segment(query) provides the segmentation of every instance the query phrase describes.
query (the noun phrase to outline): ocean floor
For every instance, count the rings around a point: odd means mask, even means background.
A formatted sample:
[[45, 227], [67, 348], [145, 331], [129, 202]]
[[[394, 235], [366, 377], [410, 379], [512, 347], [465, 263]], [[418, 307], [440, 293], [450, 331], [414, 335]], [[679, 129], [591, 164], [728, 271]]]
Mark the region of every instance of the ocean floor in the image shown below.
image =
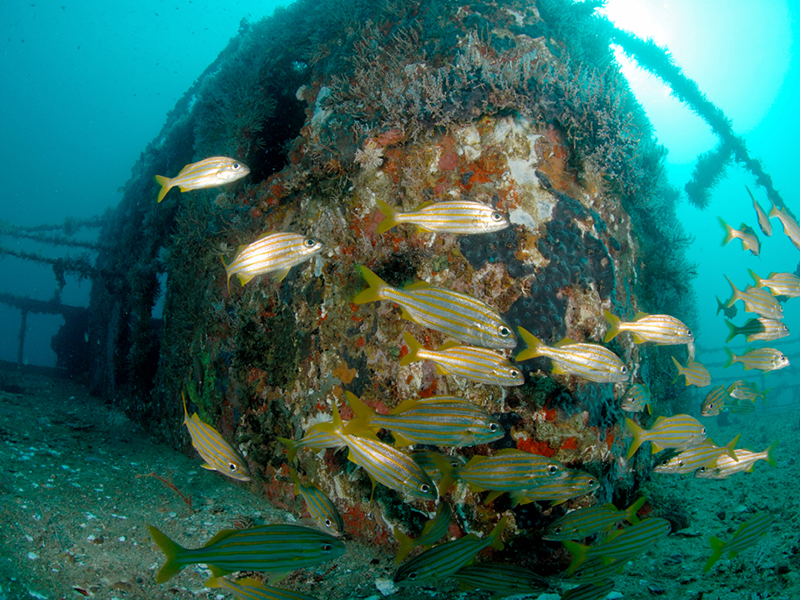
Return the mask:
[[[0, 599], [136, 598], [140, 599], [227, 598], [225, 593], [202, 586], [210, 574], [202, 566], [189, 566], [164, 585], [154, 581], [164, 556], [151, 540], [146, 526], [152, 524], [186, 546], [199, 547], [220, 529], [243, 523], [294, 523], [298, 517], [272, 507], [242, 485], [201, 468], [198, 456], [179, 453], [152, 440], [120, 411], [89, 395], [85, 386], [37, 374], [0, 372]], [[800, 446], [800, 407], [787, 412], [728, 417], [726, 425], [716, 418], [706, 419], [711, 436], [721, 445], [741, 431], [740, 445], [759, 451], [779, 437], [776, 470], [761, 462], [753, 472], [724, 481], [706, 481], [687, 476], [654, 475], [645, 492], [662, 504], [673, 504], [677, 521], [683, 520], [686, 526], [625, 567], [609, 598], [654, 598], [713, 600], [800, 598], [800, 481], [796, 459]], [[450, 579], [435, 587], [404, 588], [391, 592], [394, 556], [348, 540], [346, 553], [340, 560], [296, 572], [278, 585], [324, 599], [380, 599], [384, 593], [396, 600], [443, 598], [484, 599], [492, 596], [486, 591], [461, 592]], [[775, 521], [764, 541], [733, 559], [722, 558], [707, 575], [701, 571], [710, 553], [709, 535], [726, 539], [755, 511], [770, 511]], [[553, 579], [553, 592], [541, 598], [554, 600], [568, 585]], [[162, 478], [191, 499], [191, 508]]]

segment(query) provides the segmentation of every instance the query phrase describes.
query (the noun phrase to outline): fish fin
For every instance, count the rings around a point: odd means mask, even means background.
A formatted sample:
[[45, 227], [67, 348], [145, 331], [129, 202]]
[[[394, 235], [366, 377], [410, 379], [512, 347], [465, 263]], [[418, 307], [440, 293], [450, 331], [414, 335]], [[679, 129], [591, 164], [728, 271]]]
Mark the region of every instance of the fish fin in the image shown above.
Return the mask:
[[395, 527], [393, 531], [394, 538], [395, 538], [399, 545], [398, 551], [395, 560], [396, 564], [400, 564], [403, 560], [414, 547], [415, 543], [414, 539], [402, 532], [399, 528]]
[[157, 582], [162, 583], [167, 581], [182, 570], [185, 566], [176, 562], [177, 556], [187, 550], [172, 540], [165, 534], [153, 526], [148, 526], [150, 534], [154, 541], [165, 554], [166, 561], [159, 571], [156, 577]]
[[397, 447], [408, 447], [416, 443], [396, 431], [392, 431], [392, 435], [394, 439], [394, 445]]
[[718, 316], [720, 312], [726, 308], [725, 304], [721, 302], [717, 296], [714, 297], [717, 301], [718, 305], [716, 313], [717, 317]]
[[650, 316], [650, 314], [642, 311], [638, 311], [634, 316], [634, 321], [638, 321], [639, 320]]
[[[735, 447], [739, 440], [741, 434], [739, 434], [734, 438], [725, 446], [726, 452], [734, 461], [738, 462], [738, 458], [735, 452]], [[713, 462], [716, 463], [716, 461]]]
[[489, 504], [491, 503], [505, 492], [504, 491], [496, 490], [492, 490], [486, 497], [484, 501], [485, 504]]
[[404, 287], [404, 291], [413, 291], [423, 289], [429, 289], [435, 287], [427, 282], [423, 281], [419, 281], [408, 285]]
[[608, 322], [609, 328], [605, 335], [604, 340], [607, 343], [614, 339], [620, 332], [621, 319], [613, 314], [606, 310], [604, 313], [606, 321]]
[[162, 187], [159, 191], [157, 199], [157, 203], [161, 202], [171, 188], [171, 179], [167, 177], [159, 175], [155, 175], [155, 181]]
[[403, 336], [409, 350], [407, 354], [400, 359], [400, 365], [404, 366], [416, 361], [421, 360], [418, 353], [422, 348], [421, 344], [410, 334], [404, 331]]
[[735, 302], [741, 299], [741, 293], [738, 289], [727, 275], [725, 277], [729, 284], [732, 290], [732, 294], [731, 298], [727, 303], [727, 307], [734, 306]]
[[356, 294], [352, 301], [355, 304], [362, 304], [372, 302], [380, 301], [380, 290], [389, 286], [379, 277], [367, 267], [363, 265], [359, 265], [358, 270], [368, 285], [368, 288]]
[[740, 333], [735, 325], [729, 320], [725, 319], [725, 322], [729, 329], [729, 334], [727, 338], [725, 343], [728, 343], [736, 337]]
[[562, 347], [573, 344], [577, 343], [574, 339], [567, 337], [562, 338], [559, 342], [555, 344], [555, 347]]
[[291, 478], [295, 485], [294, 490], [295, 495], [299, 494], [302, 484], [297, 473], [295, 469], [290, 466], [288, 470]]
[[347, 403], [353, 411], [356, 416], [356, 418], [364, 420], [368, 423], [376, 414], [374, 410], [367, 405], [358, 397], [350, 391], [345, 391], [345, 399]]
[[543, 344], [538, 338], [519, 325], [518, 327], [518, 331], [522, 339], [528, 346], [528, 348], [522, 351], [516, 356], [515, 361], [519, 362], [540, 356], [539, 349]]
[[721, 245], [726, 245], [731, 242], [734, 238], [733, 232], [733, 228], [726, 223], [721, 217], [717, 217], [724, 230], [725, 234]]
[[634, 439], [628, 452], [627, 457], [628, 459], [632, 457], [644, 441], [645, 430], [638, 425], [630, 418], [626, 418], [626, 424], [628, 431], [632, 434]]
[[384, 233], [395, 226], [400, 222], [397, 219], [399, 212], [382, 200], [376, 198], [376, 203], [380, 212], [384, 215], [384, 219], [378, 224], [377, 231], [378, 234]]
[[342, 433], [349, 435], [358, 435], [366, 431], [376, 433], [382, 428], [371, 426], [369, 420], [360, 417], [356, 417], [347, 422], [343, 429]]
[[723, 368], [727, 368], [734, 364], [734, 356], [735, 356], [732, 351], [728, 348], [724, 348], [728, 358], [727, 359], [723, 366]]
[[709, 571], [714, 564], [721, 556], [724, 544], [721, 540], [717, 538], [712, 536], [709, 541], [712, 550], [712, 554], [708, 560], [703, 570], [704, 573]]
[[772, 201], [772, 205], [768, 215], [769, 218], [779, 218], [780, 220], [780, 212], [776, 205]]
[[292, 462], [296, 455], [297, 451], [296, 444], [294, 441], [287, 438], [278, 437], [277, 439], [286, 446], [288, 451], [287, 456], [287, 461]]
[[652, 449], [651, 454], [654, 454], [659, 452], [663, 450], [665, 448], [663, 448], [656, 443], [651, 440], [651, 447]]
[[[683, 367], [679, 362], [674, 356], [671, 356], [673, 362], [678, 370], [678, 374], [672, 382], [674, 384], [678, 380], [681, 375], [685, 376]], [[687, 385], [689, 385], [688, 379], [687, 377], [686, 384]]]
[[646, 342], [647, 341], [638, 334], [634, 332], [632, 332], [632, 337], [635, 344], [641, 344]]
[[205, 587], [212, 588], [218, 588], [222, 587], [222, 585], [219, 581], [220, 577], [213, 576], [207, 580], [204, 584]]
[[459, 343], [453, 340], [449, 340], [441, 344], [437, 349], [437, 351], [441, 352], [458, 346], [460, 345]]
[[417, 399], [406, 399], [389, 411], [389, 415], [395, 415], [400, 414], [417, 406], [419, 403]]
[[552, 374], [566, 375], [571, 374], [559, 364], [560, 363], [553, 363]]
[[223, 569], [215, 565], [206, 565], [211, 573], [213, 578], [220, 578], [227, 574], [234, 572], [232, 571]]
[[455, 468], [442, 456], [438, 454], [435, 454], [431, 457], [434, 463], [443, 475], [438, 485], [439, 495], [443, 497], [453, 484], [457, 476]]
[[632, 526], [640, 522], [640, 520], [637, 515], [638, 512], [645, 503], [647, 498], [646, 496], [642, 496], [630, 506], [625, 510], [626, 515], [626, 519]]
[[757, 275], [752, 269], [748, 269], [748, 272], [753, 279], [754, 281], [755, 286], [761, 288], [763, 287], [764, 280]]
[[223, 265], [226, 272], [227, 278], [227, 291], [230, 296], [230, 280], [231, 274], [228, 269], [228, 265], [225, 261], [224, 255], [220, 254], [220, 259]]
[[590, 547], [571, 540], [565, 540], [561, 542], [565, 545], [564, 546], [573, 556], [573, 560], [566, 573], [570, 575], [587, 559], [587, 553]]
[[249, 274], [237, 273], [237, 275], [239, 279], [242, 286], [242, 287], [245, 285], [254, 278], [254, 274]]
[[774, 456], [774, 450], [777, 445], [779, 440], [776, 439], [767, 449], [767, 461], [772, 467], [777, 467], [777, 465]]
[[406, 320], [413, 322], [417, 322], [415, 318], [408, 312], [406, 308], [401, 306], [400, 308], [401, 310], [401, 317]]
[[[509, 492], [509, 496], [511, 503], [511, 507], [514, 508], [521, 504], [526, 504], [532, 502], [532, 500], [526, 500], [525, 490], [516, 490]], [[488, 496], [487, 498], [487, 504], [488, 502]]]
[[214, 471], [218, 469], [214, 466], [206, 462], [202, 464], [199, 466], [207, 470]]
[[502, 534], [506, 526], [507, 522], [507, 517], [503, 517], [492, 530], [489, 535], [490, 538], [492, 538], [491, 547], [497, 550], [504, 550], [504, 545], [502, 541]]
[[284, 268], [286, 269], [281, 269], [273, 272], [271, 275], [274, 280], [279, 283], [283, 281], [290, 271], [290, 268]]
[[647, 403], [646, 406], [648, 414], [652, 415], [652, 410], [651, 405], [650, 403]]
[[343, 429], [343, 424], [338, 408], [336, 401], [332, 401], [333, 425], [333, 433], [341, 432]]

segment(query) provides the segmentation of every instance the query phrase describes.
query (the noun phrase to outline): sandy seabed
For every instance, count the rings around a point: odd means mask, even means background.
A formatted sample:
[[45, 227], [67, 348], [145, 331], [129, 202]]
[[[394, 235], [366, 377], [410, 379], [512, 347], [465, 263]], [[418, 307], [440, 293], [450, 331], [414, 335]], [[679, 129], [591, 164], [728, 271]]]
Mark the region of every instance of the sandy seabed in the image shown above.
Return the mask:
[[[181, 544], [197, 548], [219, 530], [243, 523], [294, 523], [298, 517], [273, 507], [243, 486], [199, 467], [200, 460], [153, 441], [118, 409], [90, 396], [86, 388], [70, 381], [31, 373], [0, 373], [0, 600], [77, 598], [206, 599], [227, 598], [226, 593], [202, 586], [209, 574], [205, 567], [189, 566], [167, 583], [157, 584], [154, 577], [164, 558], [149, 536], [147, 525], [154, 525]], [[720, 445], [741, 432], [740, 446], [760, 451], [778, 438], [777, 469], [760, 462], [753, 472], [722, 481], [699, 480], [689, 476], [653, 475], [644, 492], [681, 507], [688, 525], [624, 567], [609, 598], [655, 598], [698, 600], [800, 599], [800, 479], [797, 466], [800, 409], [796, 406], [779, 412], [758, 412], [752, 415], [705, 419], [711, 436]], [[394, 556], [348, 540], [346, 554], [339, 560], [293, 573], [279, 585], [323, 599], [381, 599], [395, 571]], [[707, 575], [701, 571], [710, 553], [708, 537], [729, 538], [738, 525], [758, 511], [769, 511], [775, 519], [767, 537], [734, 559], [722, 558]], [[455, 581], [447, 580], [434, 587], [402, 588], [385, 597], [397, 600], [441, 598], [480, 599], [492, 597], [487, 591], [460, 592]], [[541, 599], [556, 600], [566, 585], [551, 579], [554, 591]], [[175, 492], [152, 474], [169, 481], [191, 500], [191, 507]]]

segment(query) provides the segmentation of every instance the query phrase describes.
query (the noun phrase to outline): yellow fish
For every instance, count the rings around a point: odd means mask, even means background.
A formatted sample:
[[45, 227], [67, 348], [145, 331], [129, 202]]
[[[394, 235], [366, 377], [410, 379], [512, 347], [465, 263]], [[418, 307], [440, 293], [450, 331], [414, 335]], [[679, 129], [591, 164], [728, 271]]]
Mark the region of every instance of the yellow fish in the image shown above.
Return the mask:
[[509, 228], [509, 221], [502, 214], [491, 207], [475, 201], [460, 200], [424, 203], [415, 210], [407, 213], [399, 212], [381, 200], [376, 200], [380, 210], [385, 216], [384, 220], [379, 223], [377, 232], [382, 233], [401, 223], [409, 223], [417, 226], [419, 230], [437, 233], [476, 234], [493, 232]]
[[255, 241], [249, 244], [240, 246], [237, 253], [231, 262], [227, 264], [222, 259], [227, 272], [228, 284], [232, 275], [236, 274], [243, 286], [256, 276], [268, 273], [272, 273], [277, 282], [282, 281], [286, 276], [292, 267], [307, 261], [322, 251], [324, 244], [316, 239], [293, 233], [274, 232], [264, 234]]
[[161, 202], [172, 187], [179, 187], [182, 192], [197, 189], [216, 187], [231, 183], [249, 174], [250, 169], [241, 162], [231, 158], [215, 156], [185, 166], [178, 175], [172, 178], [156, 175], [155, 180], [161, 187], [156, 201]]

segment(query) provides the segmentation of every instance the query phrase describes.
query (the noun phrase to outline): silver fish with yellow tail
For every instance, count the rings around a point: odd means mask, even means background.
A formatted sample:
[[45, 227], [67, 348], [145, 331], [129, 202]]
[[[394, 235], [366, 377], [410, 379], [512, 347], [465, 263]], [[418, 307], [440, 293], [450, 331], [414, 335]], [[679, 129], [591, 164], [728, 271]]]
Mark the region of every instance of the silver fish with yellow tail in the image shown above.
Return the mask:
[[698, 444], [706, 439], [706, 429], [704, 425], [689, 415], [679, 414], [668, 417], [659, 416], [650, 430], [645, 430], [629, 418], [625, 419], [628, 430], [633, 436], [634, 439], [626, 457], [631, 459], [641, 444], [647, 441], [651, 442], [653, 455], [665, 448], [681, 450]]
[[783, 309], [773, 295], [768, 291], [757, 287], [749, 286], [743, 291], [738, 290], [727, 275], [726, 278], [733, 291], [729, 304], [734, 304], [737, 300], [742, 300], [745, 306], [746, 312], [754, 313], [764, 318], [778, 320], [783, 319]]
[[415, 539], [407, 535], [395, 527], [393, 531], [393, 535], [399, 544], [399, 548], [395, 560], [397, 564], [401, 563], [411, 550], [416, 547], [421, 547], [425, 550], [431, 547], [443, 537], [447, 534], [452, 518], [452, 512], [449, 505], [445, 502], [441, 502], [434, 517], [425, 523], [419, 536]]
[[769, 218], [760, 205], [755, 199], [752, 193], [747, 186], [745, 186], [748, 193], [751, 198], [755, 212], [756, 212], [758, 223], [760, 228], [765, 235], [769, 237], [772, 233], [771, 223]]
[[724, 385], [717, 385], [707, 394], [701, 406], [701, 416], [705, 417], [718, 415], [725, 407], [730, 398], [728, 391]]
[[677, 455], [654, 467], [654, 472], [665, 474], [681, 474], [694, 473], [700, 468], [715, 465], [721, 455], [726, 454], [734, 460], [738, 461], [735, 452], [735, 446], [739, 439], [739, 434], [726, 445], [721, 447], [716, 446], [712, 440], [708, 440], [681, 452]]
[[478, 234], [494, 232], [505, 229], [511, 225], [505, 216], [491, 207], [478, 202], [465, 200], [457, 200], [425, 203], [419, 206], [416, 210], [405, 213], [400, 212], [381, 200], [375, 200], [385, 217], [378, 225], [377, 233], [382, 233], [401, 223], [409, 223], [415, 225], [419, 230], [433, 233]]
[[760, 278], [753, 270], [749, 270], [749, 273], [754, 280], [756, 287], [760, 288], [767, 287], [774, 296], [800, 297], [800, 277], [792, 273], [782, 272], [771, 272], [768, 278]]
[[605, 318], [610, 326], [603, 340], [607, 343], [624, 331], [632, 332], [634, 343], [652, 342], [659, 345], [668, 345], [687, 344], [693, 341], [693, 335], [689, 328], [679, 320], [669, 315], [658, 314], [654, 315], [640, 312], [634, 316], [634, 321], [626, 322], [605, 310]]
[[278, 588], [264, 584], [251, 577], [238, 579], [234, 581], [221, 577], [213, 577], [205, 582], [205, 587], [212, 588], [222, 588], [232, 593], [238, 598], [242, 600], [318, 600], [315, 598], [296, 591], [282, 588]]
[[712, 552], [702, 572], [708, 572], [723, 554], [728, 553], [729, 558], [733, 558], [743, 551], [759, 542], [766, 534], [775, 521], [775, 517], [767, 512], [760, 512], [741, 525], [729, 540], [723, 541], [713, 536], [709, 540]]
[[789, 359], [783, 353], [776, 349], [772, 348], [759, 348], [750, 350], [742, 355], [736, 355], [730, 349], [725, 348], [728, 358], [724, 365], [725, 369], [736, 363], [741, 363], [745, 370], [756, 369], [764, 372], [768, 372], [781, 369], [790, 365]]
[[193, 190], [222, 186], [233, 182], [249, 174], [250, 169], [240, 161], [226, 157], [214, 156], [185, 166], [178, 175], [172, 178], [156, 175], [155, 180], [161, 187], [156, 201], [161, 202], [172, 187], [179, 187], [182, 192]]
[[200, 420], [197, 413], [189, 417], [183, 392], [181, 392], [184, 410], [184, 423], [187, 427], [194, 447], [205, 461], [201, 466], [205, 469], [217, 471], [233, 479], [241, 481], [250, 481], [251, 479], [247, 464], [241, 456], [221, 435], [217, 430]]
[[324, 244], [316, 239], [293, 233], [278, 232], [264, 234], [255, 241], [246, 245], [241, 245], [231, 262], [226, 264], [223, 258], [229, 286], [231, 276], [237, 275], [243, 286], [255, 277], [269, 272], [278, 283], [284, 279], [292, 267], [307, 261], [322, 251]]
[[710, 479], [725, 479], [737, 473], [744, 472], [753, 472], [756, 461], [763, 460], [773, 467], [777, 466], [774, 456], [774, 451], [778, 442], [774, 441], [768, 448], [760, 452], [755, 452], [745, 449], [735, 449], [736, 461], [725, 454], [720, 455], [714, 465], [701, 468], [695, 472], [695, 476], [699, 478]]
[[760, 390], [755, 382], [752, 382], [744, 380], [737, 380], [728, 386], [727, 392], [732, 398], [744, 400], [749, 400], [754, 402], [758, 399], [762, 399], [766, 405], [767, 401], [767, 394], [771, 388]]
[[320, 525], [325, 531], [338, 535], [344, 534], [344, 524], [341, 516], [336, 506], [325, 493], [312, 483], [302, 483], [296, 471], [291, 467], [289, 467], [289, 473], [291, 478], [295, 485], [294, 492], [302, 497], [305, 502], [307, 510], [316, 523]]
[[595, 382], [623, 382], [628, 380], [630, 376], [628, 369], [616, 354], [604, 347], [597, 344], [585, 343], [579, 343], [566, 338], [554, 346], [547, 346], [536, 337], [522, 327], [518, 327], [518, 332], [529, 347], [514, 358], [518, 362], [540, 356], [544, 356], [551, 359], [555, 365], [551, 371], [555, 374], [563, 374], [574, 375], [580, 378]]
[[636, 514], [644, 504], [647, 498], [643, 497], [624, 510], [619, 510], [612, 504], [608, 504], [583, 508], [569, 512], [552, 523], [547, 529], [542, 539], [553, 541], [574, 540], [580, 540], [594, 534], [607, 532], [615, 528], [621, 522], [626, 520], [631, 524], [637, 524], [639, 520]]
[[685, 366], [681, 365], [679, 361], [672, 355], [672, 359], [679, 373], [673, 381], [674, 384], [682, 374], [685, 378], [685, 386], [691, 385], [702, 388], [710, 385], [710, 374], [705, 366], [700, 363], [690, 359]]
[[749, 250], [753, 255], [758, 256], [760, 252], [760, 242], [755, 231], [744, 223], [740, 226], [740, 230], [734, 229], [721, 218], [718, 218], [725, 232], [725, 236], [722, 243], [723, 246], [738, 238], [741, 240], [743, 250]]
[[[518, 505], [522, 505], [534, 502], [551, 502], [552, 507], [577, 497], [587, 495], [599, 488], [599, 483], [595, 477], [585, 472], [577, 470], [566, 470], [564, 476], [544, 483], [530, 490], [513, 491], [509, 493], [512, 508]], [[490, 502], [504, 492], [491, 492], [486, 499], [486, 503]]]
[[785, 337], [789, 335], [788, 327], [781, 321], [760, 317], [750, 319], [743, 325], [739, 327], [735, 326], [732, 322], [726, 320], [725, 322], [729, 329], [729, 334], [725, 343], [731, 342], [737, 335], [743, 335], [748, 342], [759, 341], [773, 341]]
[[647, 408], [648, 413], [651, 413], [651, 404], [652, 400], [650, 390], [645, 384], [639, 383], [633, 383], [626, 391], [621, 400], [621, 410], [635, 413], [640, 412]]
[[768, 216], [771, 218], [778, 218], [783, 226], [784, 233], [787, 235], [796, 248], [800, 249], [800, 226], [795, 219], [773, 204]]
[[489, 348], [514, 348], [517, 341], [512, 330], [499, 314], [485, 303], [465, 294], [433, 286], [425, 282], [416, 283], [401, 289], [390, 286], [368, 268], [362, 265], [358, 269], [370, 287], [353, 297], [353, 303], [360, 304], [384, 300], [394, 302], [400, 306], [403, 318], [434, 330], [439, 331], [468, 344]]

